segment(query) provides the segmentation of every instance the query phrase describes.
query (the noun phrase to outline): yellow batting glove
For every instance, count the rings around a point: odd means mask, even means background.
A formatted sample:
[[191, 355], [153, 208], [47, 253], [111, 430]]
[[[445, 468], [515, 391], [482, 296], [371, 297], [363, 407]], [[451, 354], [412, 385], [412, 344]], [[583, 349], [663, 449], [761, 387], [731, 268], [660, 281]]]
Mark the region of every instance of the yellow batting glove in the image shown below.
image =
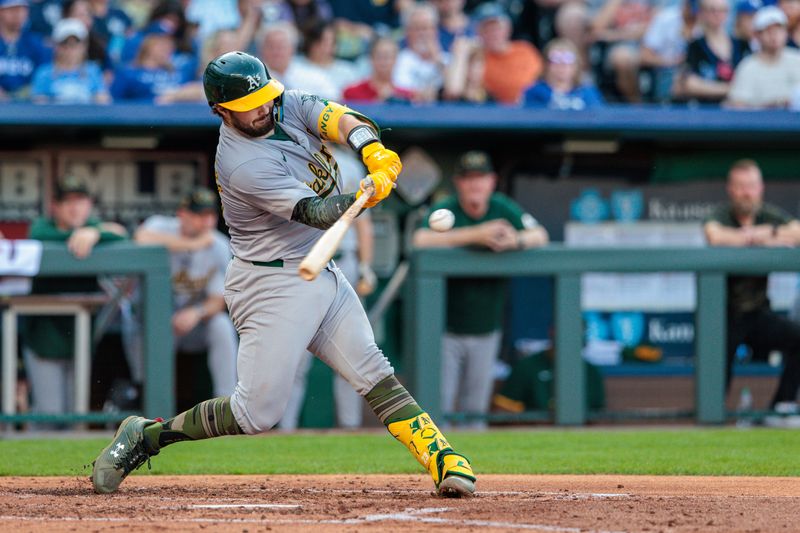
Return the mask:
[[387, 172], [380, 170], [370, 174], [361, 182], [359, 190], [356, 194], [356, 199], [365, 193], [365, 189], [370, 180], [374, 186], [374, 191], [370, 199], [366, 201], [365, 208], [371, 208], [387, 197], [388, 197], [395, 185], [394, 181]]
[[370, 173], [374, 173], [378, 171], [384, 171], [390, 176], [393, 181], [396, 180], [402, 169], [402, 164], [397, 153], [384, 147], [383, 143], [377, 142], [372, 142], [363, 148], [361, 152], [362, 159]]

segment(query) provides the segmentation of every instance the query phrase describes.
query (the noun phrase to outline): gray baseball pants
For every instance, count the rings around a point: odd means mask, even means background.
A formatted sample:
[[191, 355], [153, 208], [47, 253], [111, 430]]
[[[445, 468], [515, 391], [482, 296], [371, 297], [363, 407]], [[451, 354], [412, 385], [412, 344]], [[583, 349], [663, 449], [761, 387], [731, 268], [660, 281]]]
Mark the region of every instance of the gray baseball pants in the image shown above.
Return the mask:
[[[333, 387], [333, 395], [335, 406], [337, 426], [344, 428], [356, 428], [362, 425], [364, 400], [341, 375], [335, 373]], [[312, 364], [313, 353], [307, 352], [299, 366], [294, 385], [284, 414], [278, 424], [279, 429], [288, 431], [295, 430], [298, 426], [301, 413], [306, 393], [308, 373]], [[341, 271], [352, 287], [358, 282], [358, 254], [353, 250], [344, 253], [341, 258], [335, 260], [335, 264]]]
[[393, 374], [393, 368], [376, 344], [365, 312], [355, 292], [339, 269], [329, 264], [314, 281], [305, 281], [296, 274], [299, 261], [286, 261], [282, 267], [258, 266], [234, 257], [229, 265], [226, 276], [225, 299], [234, 325], [240, 337], [237, 365], [239, 379], [231, 401], [232, 410], [237, 422], [246, 434], [264, 433], [277, 424], [283, 415], [293, 387], [299, 366], [306, 350], [313, 353], [340, 375], [363, 397], [380, 381]]
[[32, 396], [32, 411], [43, 413], [61, 414], [73, 411], [74, 387], [74, 359], [52, 359], [41, 357], [28, 347], [23, 347], [23, 353], [25, 368]]
[[[442, 384], [441, 393], [442, 409], [444, 413], [461, 412], [482, 414], [488, 412], [494, 381], [493, 367], [499, 353], [502, 334], [501, 330], [482, 335], [461, 335], [446, 333], [442, 340]], [[472, 421], [461, 426], [473, 429], [483, 429], [487, 427], [486, 421]]]

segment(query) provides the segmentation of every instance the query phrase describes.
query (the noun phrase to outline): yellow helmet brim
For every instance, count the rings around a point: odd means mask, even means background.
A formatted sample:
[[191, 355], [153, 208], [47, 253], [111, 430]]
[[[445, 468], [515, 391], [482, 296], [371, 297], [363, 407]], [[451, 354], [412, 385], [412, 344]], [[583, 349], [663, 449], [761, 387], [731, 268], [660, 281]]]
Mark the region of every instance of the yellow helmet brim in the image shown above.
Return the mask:
[[261, 88], [247, 95], [231, 101], [217, 104], [222, 107], [233, 111], [242, 112], [249, 111], [261, 106], [270, 101], [275, 99], [283, 93], [285, 87], [278, 81], [272, 78], [268, 83]]

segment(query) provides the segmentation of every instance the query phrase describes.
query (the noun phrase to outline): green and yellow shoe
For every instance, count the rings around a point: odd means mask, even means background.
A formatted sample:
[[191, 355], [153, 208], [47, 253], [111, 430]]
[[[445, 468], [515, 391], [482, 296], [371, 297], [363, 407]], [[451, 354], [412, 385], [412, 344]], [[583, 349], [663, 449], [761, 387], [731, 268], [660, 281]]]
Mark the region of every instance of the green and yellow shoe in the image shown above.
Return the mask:
[[103, 450], [93, 463], [93, 469], [91, 478], [95, 492], [102, 494], [106, 494], [115, 492], [123, 480], [134, 470], [142, 466], [145, 462], [149, 463], [149, 458], [160, 453], [146, 445], [143, 432], [145, 427], [159, 421], [137, 416], [130, 416], [124, 420], [119, 427], [112, 442]]
[[464, 456], [455, 452], [445, 437], [428, 414], [424, 412], [409, 419], [393, 422], [388, 425], [389, 432], [399, 441], [404, 444], [418, 461], [430, 474], [433, 479], [438, 495], [446, 497], [465, 497], [472, 496], [475, 490], [475, 476], [468, 459]]

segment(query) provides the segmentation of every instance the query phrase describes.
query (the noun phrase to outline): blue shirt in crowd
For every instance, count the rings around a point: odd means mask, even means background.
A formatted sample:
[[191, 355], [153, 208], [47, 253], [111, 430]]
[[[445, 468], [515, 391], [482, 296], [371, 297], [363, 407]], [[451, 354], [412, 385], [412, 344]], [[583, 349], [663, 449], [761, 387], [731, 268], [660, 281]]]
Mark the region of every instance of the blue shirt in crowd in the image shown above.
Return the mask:
[[13, 43], [7, 43], [0, 37], [0, 88], [12, 95], [25, 89], [30, 83], [36, 68], [50, 61], [52, 54], [51, 50], [46, 46], [38, 35], [29, 31], [23, 31], [18, 40]]
[[329, 0], [331, 5], [334, 17], [346, 19], [350, 21], [365, 24], [373, 27], [380, 26], [395, 28], [399, 26], [399, 16], [396, 7], [398, 0], [375, 1], [373, 0]]
[[125, 12], [118, 8], [110, 7], [104, 17], [94, 17], [93, 21], [92, 30], [107, 46], [106, 51], [113, 62], [119, 61], [129, 32], [133, 26], [133, 21]]
[[[121, 48], [118, 60], [115, 58], [120, 64], [128, 64], [133, 62], [136, 58], [143, 42], [146, 37], [152, 34], [165, 34], [170, 35], [171, 33], [167, 24], [161, 22], [155, 21], [139, 31], [134, 33], [126, 38]], [[192, 50], [184, 51], [176, 51], [173, 55], [173, 61], [194, 61], [193, 67], [196, 68], [198, 63], [198, 53], [197, 46], [193, 44]], [[181, 68], [176, 62], [176, 67]]]
[[556, 93], [544, 80], [540, 80], [526, 91], [523, 96], [525, 106], [565, 110], [580, 110], [605, 105], [602, 97], [597, 88], [591, 85], [581, 85], [577, 86], [567, 93]]
[[63, 0], [42, 0], [40, 1], [29, 2], [28, 28], [34, 32], [44, 36], [48, 36], [52, 34], [53, 28], [58, 21], [62, 18], [63, 7], [62, 6]]
[[[452, 45], [456, 38], [461, 36], [468, 37], [476, 37], [477, 33], [476, 25], [474, 21], [470, 21], [464, 31], [458, 34], [451, 32], [440, 25], [438, 28], [438, 36], [441, 47], [443, 51], [451, 51]], [[404, 45], [405, 47], [405, 39], [403, 39]]]
[[134, 65], [117, 69], [111, 88], [111, 94], [114, 100], [122, 100], [146, 102], [151, 102], [158, 96], [179, 87], [191, 79], [186, 76], [183, 70], [179, 69], [170, 70], [164, 69], [147, 69]]
[[74, 104], [82, 104], [93, 103], [98, 95], [106, 92], [102, 71], [94, 62], [85, 62], [79, 69], [67, 71], [56, 70], [53, 63], [46, 64], [37, 69], [34, 76], [31, 91], [31, 97], [46, 97], [51, 103]]
[[119, 51], [119, 55], [117, 61], [121, 64], [127, 64], [132, 62], [135, 60], [142, 42], [147, 35], [154, 32], [150, 26], [126, 37]]

